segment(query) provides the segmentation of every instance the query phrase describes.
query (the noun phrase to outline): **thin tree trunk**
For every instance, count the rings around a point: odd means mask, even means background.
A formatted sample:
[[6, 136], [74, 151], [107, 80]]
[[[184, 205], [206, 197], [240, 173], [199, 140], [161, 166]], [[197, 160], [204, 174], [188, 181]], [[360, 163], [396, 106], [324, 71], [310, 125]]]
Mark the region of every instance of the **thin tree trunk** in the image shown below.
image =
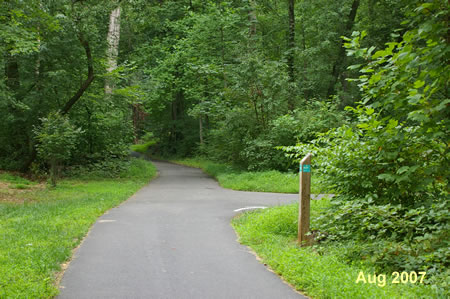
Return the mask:
[[[171, 141], [176, 145], [177, 141], [177, 127], [176, 123], [178, 119], [177, 111], [178, 109], [177, 104], [177, 100], [175, 96], [175, 99], [173, 99], [171, 107], [172, 125], [172, 133], [170, 137]], [[176, 151], [176, 147], [175, 145], [175, 149]]]
[[202, 118], [203, 117], [199, 116], [199, 133], [200, 143], [202, 146], [204, 142], [203, 137], [203, 129]]
[[84, 38], [83, 34], [80, 32], [78, 37], [80, 42], [84, 48], [85, 50], [87, 60], [88, 68], [88, 72], [86, 80], [83, 82], [79, 89], [74, 96], [70, 99], [68, 101], [65, 105], [61, 110], [61, 114], [67, 114], [75, 103], [77, 102], [87, 89], [90, 85], [94, 79], [94, 75], [93, 62], [91, 51], [88, 41]]
[[[119, 6], [111, 11], [110, 17], [109, 28], [107, 38], [108, 45], [107, 54], [107, 72], [109, 73], [117, 68], [117, 62], [119, 46], [120, 36], [120, 23], [121, 7]], [[113, 86], [113, 81], [108, 77], [105, 81], [105, 94], [112, 94]]]
[[292, 87], [295, 83], [295, 67], [294, 63], [295, 47], [295, 0], [288, 0], [289, 8], [289, 23], [288, 46], [288, 55], [287, 57], [288, 71], [290, 87], [290, 93], [288, 99], [288, 108], [290, 111], [294, 110], [294, 91]]
[[220, 28], [221, 40], [221, 51], [222, 69], [223, 81], [224, 85], [224, 89], [228, 88], [227, 87], [227, 78], [225, 68], [225, 47], [224, 34], [223, 27], [221, 24]]
[[52, 160], [50, 163], [50, 176], [52, 188], [56, 186], [57, 168], [57, 164], [55, 160]]
[[[9, 42], [6, 44], [5, 61], [5, 70], [6, 84], [10, 89], [16, 93], [20, 90], [19, 70], [19, 66], [17, 61], [17, 57], [10, 52], [13, 50], [13, 42]], [[12, 12], [14, 4], [11, 3], [11, 1], [6, 1], [2, 4], [2, 8], [8, 11], [6, 15], [6, 24], [12, 21], [12, 17], [13, 13]]]
[[[345, 41], [341, 40], [338, 55], [332, 69], [332, 76], [327, 93], [327, 97], [332, 96], [335, 92], [335, 86], [338, 81], [343, 64], [344, 66], [345, 57], [345, 53], [344, 42]], [[352, 7], [345, 26], [344, 31], [342, 35], [347, 36], [350, 32], [354, 24], [354, 23], [358, 8], [360, 4], [360, 0], [353, 0]]]
[[250, 23], [249, 32], [250, 39], [256, 35], [256, 29], [257, 19], [255, 9], [255, 4], [253, 0], [250, 1], [250, 6], [251, 8], [248, 14], [248, 18]]
[[19, 71], [19, 66], [16, 57], [8, 52], [6, 54], [6, 63], [5, 72], [6, 80], [6, 84], [12, 91], [17, 92], [18, 92], [20, 88]]
[[[306, 45], [305, 26], [303, 20], [301, 20], [301, 24], [300, 25], [301, 27], [302, 43], [301, 42], [303, 53], [306, 53]], [[307, 83], [307, 79], [308, 79], [307, 75], [308, 67], [308, 63], [307, 59], [303, 58], [303, 64], [302, 77], [302, 81], [305, 83]], [[304, 95], [305, 99], [309, 99], [310, 95], [310, 88], [306, 89], [304, 87], [303, 92], [303, 97]]]

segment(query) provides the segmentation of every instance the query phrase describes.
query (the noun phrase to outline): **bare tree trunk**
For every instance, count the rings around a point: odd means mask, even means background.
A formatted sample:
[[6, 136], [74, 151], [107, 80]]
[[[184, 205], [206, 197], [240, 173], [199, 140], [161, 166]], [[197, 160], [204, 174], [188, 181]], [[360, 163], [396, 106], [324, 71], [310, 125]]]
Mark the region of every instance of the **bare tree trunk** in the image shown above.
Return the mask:
[[[107, 72], [109, 73], [117, 68], [117, 60], [119, 47], [120, 35], [120, 23], [121, 7], [119, 6], [113, 10], [110, 15], [110, 20], [108, 33], [107, 38], [108, 45], [107, 54]], [[107, 78], [105, 81], [105, 94], [111, 94], [114, 86], [112, 80]]]

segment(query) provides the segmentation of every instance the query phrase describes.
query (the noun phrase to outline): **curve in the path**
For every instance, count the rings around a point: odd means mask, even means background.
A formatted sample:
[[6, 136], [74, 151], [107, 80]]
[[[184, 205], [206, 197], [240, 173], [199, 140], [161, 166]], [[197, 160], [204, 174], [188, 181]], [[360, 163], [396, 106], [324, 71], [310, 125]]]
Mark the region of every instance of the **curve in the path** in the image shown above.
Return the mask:
[[304, 298], [281, 280], [277, 275], [265, 269], [246, 248], [236, 241], [237, 237], [230, 224], [230, 220], [235, 214], [234, 210], [248, 206], [265, 206], [289, 203], [296, 200], [297, 195], [233, 191], [222, 188], [211, 178], [204, 174], [200, 170], [162, 162], [154, 162], [160, 172], [159, 177], [135, 194], [131, 199], [100, 217], [76, 253], [60, 284], [61, 292], [58, 298], [242, 298]]

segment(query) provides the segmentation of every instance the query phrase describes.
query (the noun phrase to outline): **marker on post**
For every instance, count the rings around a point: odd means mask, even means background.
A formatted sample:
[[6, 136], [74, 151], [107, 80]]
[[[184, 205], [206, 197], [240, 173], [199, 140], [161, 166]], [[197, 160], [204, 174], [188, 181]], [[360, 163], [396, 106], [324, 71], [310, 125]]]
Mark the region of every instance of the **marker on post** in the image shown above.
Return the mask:
[[311, 245], [312, 241], [312, 237], [307, 235], [310, 228], [310, 196], [311, 174], [311, 156], [313, 156], [309, 153], [300, 161], [299, 174], [299, 208], [298, 231], [298, 241], [301, 246], [307, 246]]

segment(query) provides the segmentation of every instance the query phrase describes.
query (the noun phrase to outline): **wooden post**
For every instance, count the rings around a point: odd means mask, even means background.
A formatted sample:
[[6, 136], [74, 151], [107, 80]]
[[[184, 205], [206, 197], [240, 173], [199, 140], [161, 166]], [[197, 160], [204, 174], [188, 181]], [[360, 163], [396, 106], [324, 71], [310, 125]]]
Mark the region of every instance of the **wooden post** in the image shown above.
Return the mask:
[[300, 165], [299, 174], [300, 180], [299, 185], [299, 208], [298, 231], [298, 241], [301, 246], [307, 246], [311, 245], [312, 241], [312, 237], [306, 235], [310, 228], [310, 196], [311, 174], [311, 156], [313, 156], [309, 153], [301, 160]]

